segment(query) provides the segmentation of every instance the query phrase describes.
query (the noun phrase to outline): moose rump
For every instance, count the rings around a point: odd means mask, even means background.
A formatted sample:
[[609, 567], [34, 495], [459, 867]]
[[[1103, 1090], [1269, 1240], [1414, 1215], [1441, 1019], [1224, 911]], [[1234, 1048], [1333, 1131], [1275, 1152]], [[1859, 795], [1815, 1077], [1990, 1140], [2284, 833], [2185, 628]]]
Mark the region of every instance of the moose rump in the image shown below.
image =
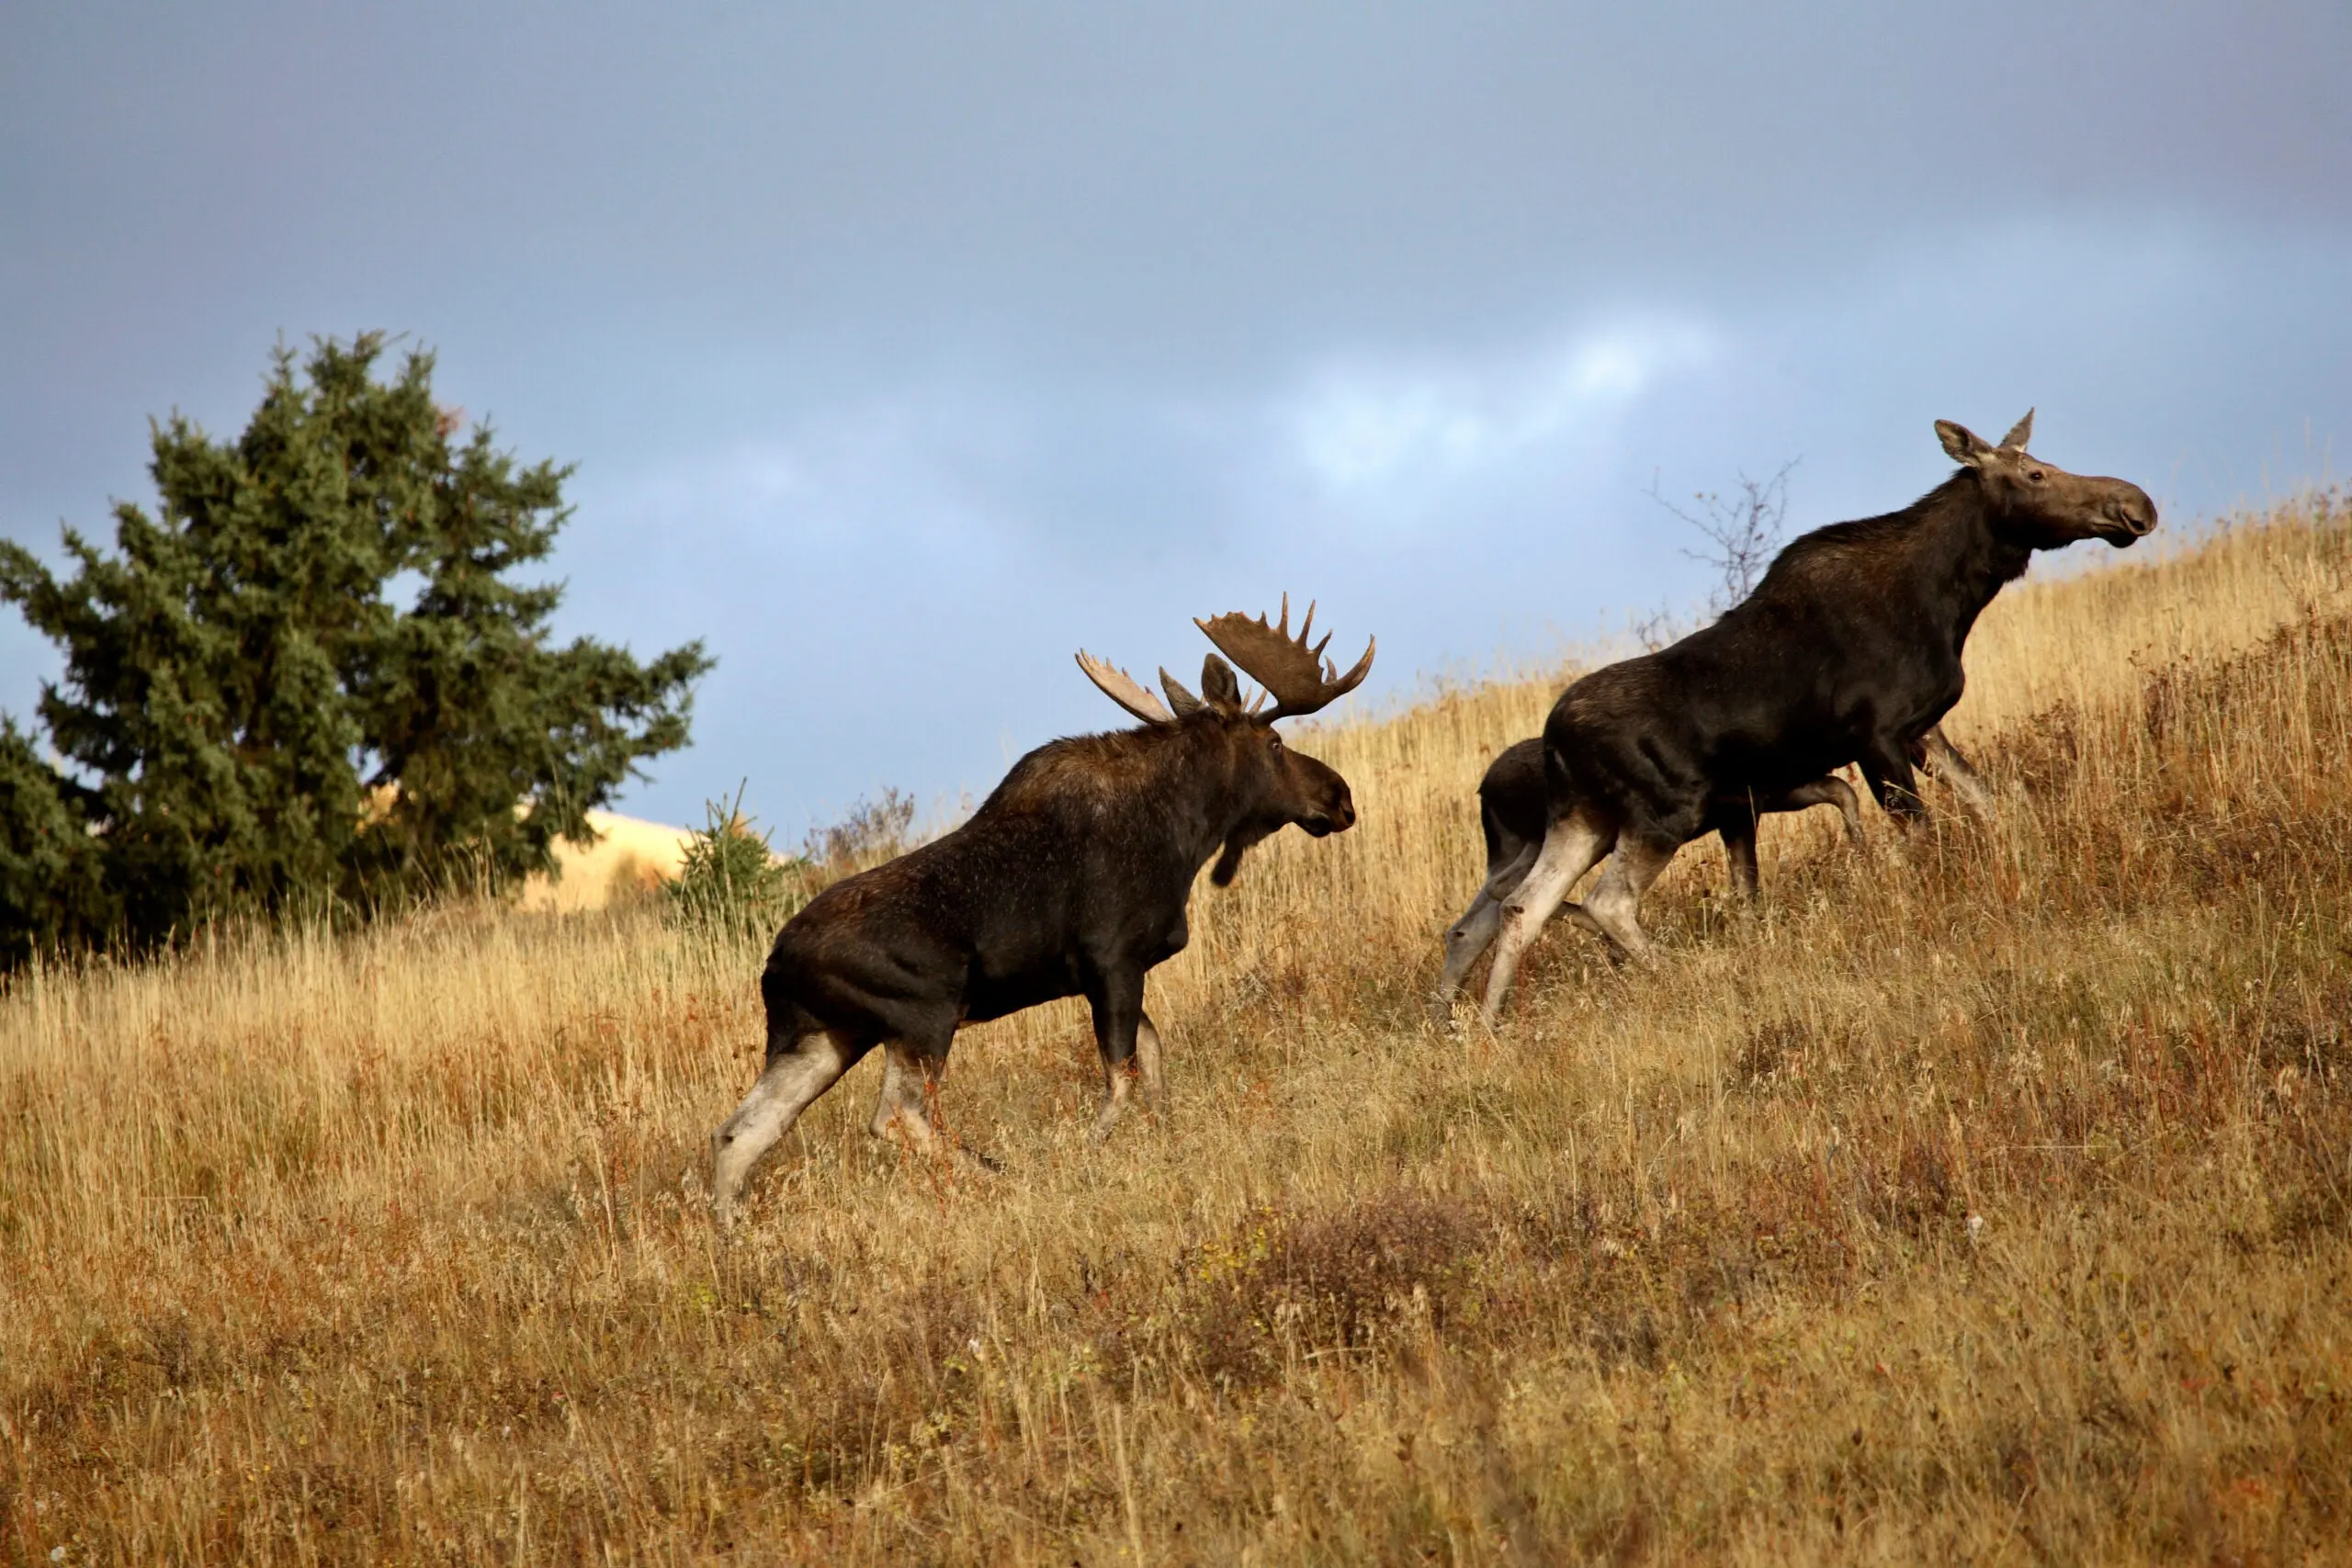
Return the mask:
[[1280, 626], [1232, 614], [1197, 624], [1276, 700], [1271, 708], [1244, 701], [1233, 668], [1211, 653], [1197, 697], [1161, 671], [1173, 711], [1122, 671], [1080, 653], [1080, 666], [1101, 689], [1146, 723], [1136, 729], [1054, 741], [1023, 756], [967, 822], [933, 842], [824, 890], [783, 927], [761, 978], [768, 1024], [764, 1068], [750, 1094], [714, 1135], [714, 1210], [726, 1224], [752, 1168], [816, 1098], [877, 1045], [888, 1053], [873, 1131], [927, 1149], [940, 1145], [932, 1106], [956, 1029], [1063, 997], [1086, 998], [1106, 1079], [1094, 1137], [1108, 1136], [1139, 1077], [1148, 1102], [1162, 1099], [1159, 1034], [1143, 1009], [1146, 973], [1186, 946], [1188, 894], [1202, 865], [1216, 854], [1215, 883], [1230, 883], [1248, 847], [1291, 824], [1318, 837], [1351, 827], [1356, 814], [1347, 783], [1330, 767], [1285, 747], [1273, 721], [1320, 708], [1363, 682], [1374, 649], [1340, 676], [1306, 644], [1307, 626], [1289, 636], [1286, 602]]

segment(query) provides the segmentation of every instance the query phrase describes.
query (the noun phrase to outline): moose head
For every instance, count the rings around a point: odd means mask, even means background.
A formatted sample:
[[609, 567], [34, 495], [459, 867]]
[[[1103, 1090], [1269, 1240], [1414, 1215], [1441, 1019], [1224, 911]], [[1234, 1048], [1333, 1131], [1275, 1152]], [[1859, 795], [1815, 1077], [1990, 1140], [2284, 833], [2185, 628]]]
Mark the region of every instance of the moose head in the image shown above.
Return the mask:
[[1936, 421], [1935, 429], [1948, 456], [1977, 474], [1996, 531], [2029, 550], [2056, 548], [2086, 538], [2100, 538], [2119, 548], [2128, 547], [2154, 529], [2158, 518], [2154, 503], [2140, 487], [2120, 479], [2075, 475], [2028, 453], [2034, 415], [2030, 409], [1996, 446], [1952, 421]]
[[[1274, 726], [1279, 719], [1316, 713], [1362, 683], [1373, 665], [1376, 638], [1344, 675], [1323, 655], [1331, 635], [1310, 646], [1312, 602], [1295, 637], [1290, 634], [1286, 593], [1275, 624], [1235, 611], [1195, 623], [1224, 655], [1212, 651], [1204, 659], [1197, 696], [1163, 667], [1159, 671], [1167, 705], [1124, 671], [1080, 650], [1076, 659], [1086, 674], [1114, 703], [1149, 726], [1172, 728], [1200, 736], [1225, 773], [1237, 811], [1211, 875], [1220, 887], [1232, 882], [1246, 850], [1291, 823], [1317, 838], [1351, 828], [1357, 818], [1348, 784], [1334, 769], [1287, 746]], [[1262, 689], [1245, 699], [1236, 665]]]

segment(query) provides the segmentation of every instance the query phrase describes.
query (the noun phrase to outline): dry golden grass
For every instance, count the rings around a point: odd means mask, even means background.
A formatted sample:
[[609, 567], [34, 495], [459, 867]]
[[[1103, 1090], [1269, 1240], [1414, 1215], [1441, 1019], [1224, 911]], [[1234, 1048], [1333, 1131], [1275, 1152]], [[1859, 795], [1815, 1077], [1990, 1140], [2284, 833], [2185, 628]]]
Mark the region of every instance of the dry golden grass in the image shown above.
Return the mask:
[[1717, 852], [1689, 852], [1650, 905], [1669, 958], [1654, 972], [1615, 972], [1575, 932], [1548, 936], [1498, 1036], [1439, 1037], [1420, 1021], [1442, 929], [1480, 874], [1471, 786], [1497, 747], [1538, 728], [1548, 686], [1491, 687], [1302, 740], [1351, 774], [1365, 820], [1349, 836], [1261, 849], [1232, 891], [1200, 890], [1193, 948], [1154, 977], [1177, 1105], [1091, 1149], [1091, 1041], [1067, 1004], [967, 1033], [944, 1102], [951, 1127], [1006, 1167], [982, 1181], [908, 1159], [864, 1134], [874, 1066], [821, 1101], [754, 1185], [744, 1231], [722, 1246], [704, 1218], [705, 1140], [755, 1070], [757, 951], [678, 936], [640, 912], [551, 918], [455, 908], [355, 938], [229, 939], [162, 966], [27, 976], [0, 1001], [0, 1551], [22, 1561], [639, 1560], [1035, 1562], [2346, 1560], [2352, 1507], [2352, 536], [2341, 513], [2306, 506], [2169, 558], [2011, 591], [1979, 630], [1956, 729], [2008, 793], [1999, 823], [1950, 819], [1905, 843], [1879, 818], [1865, 859], [1813, 818], [1767, 823], [1763, 911], [1727, 915]]

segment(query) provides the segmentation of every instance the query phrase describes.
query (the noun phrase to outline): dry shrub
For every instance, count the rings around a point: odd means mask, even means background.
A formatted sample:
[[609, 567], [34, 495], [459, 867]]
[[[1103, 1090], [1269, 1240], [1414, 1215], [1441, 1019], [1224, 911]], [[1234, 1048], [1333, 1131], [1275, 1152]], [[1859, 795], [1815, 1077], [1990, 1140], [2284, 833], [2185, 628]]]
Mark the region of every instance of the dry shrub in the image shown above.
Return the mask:
[[1453, 1197], [1393, 1190], [1333, 1209], [1304, 1213], [1262, 1209], [1244, 1225], [1193, 1250], [1182, 1264], [1173, 1314], [1177, 1355], [1190, 1371], [1220, 1387], [1246, 1386], [1272, 1378], [1290, 1357], [1391, 1346], [1407, 1328], [1442, 1332], [1471, 1292], [1494, 1227], [1475, 1204]]

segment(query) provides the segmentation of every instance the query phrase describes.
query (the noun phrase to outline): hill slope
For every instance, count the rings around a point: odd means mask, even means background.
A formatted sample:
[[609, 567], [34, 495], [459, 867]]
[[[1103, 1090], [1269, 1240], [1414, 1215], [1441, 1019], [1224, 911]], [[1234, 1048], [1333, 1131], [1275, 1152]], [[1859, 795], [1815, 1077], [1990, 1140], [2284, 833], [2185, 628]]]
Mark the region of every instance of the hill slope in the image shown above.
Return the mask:
[[1540, 724], [1547, 685], [1495, 686], [1299, 741], [1351, 775], [1364, 823], [1342, 838], [1268, 845], [1228, 893], [1199, 890], [1193, 948], [1154, 977], [1177, 1107], [1098, 1152], [1083, 1141], [1095, 1070], [1081, 1015], [1066, 1004], [967, 1032], [942, 1107], [954, 1130], [1005, 1164], [992, 1179], [910, 1162], [864, 1135], [874, 1066], [820, 1102], [754, 1187], [746, 1233], [721, 1247], [702, 1217], [706, 1137], [755, 1069], [757, 949], [688, 942], [638, 915], [565, 920], [455, 908], [359, 939], [229, 942], [160, 969], [31, 978], [0, 1010], [0, 1540], [13, 1557], [266, 1560], [668, 1557], [936, 1562], [2141, 1559], [2345, 1557], [2352, 1526], [2352, 532], [2324, 508], [2289, 512], [2174, 558], [2012, 590], [1978, 631], [1955, 728], [2008, 794], [1997, 824], [1952, 818], [1905, 842], [1875, 816], [1868, 858], [1840, 852], [1831, 821], [1769, 821], [1762, 913], [1727, 916], [1715, 852], [1687, 852], [1652, 903], [1667, 963], [1621, 974], [1571, 931], [1540, 943], [1502, 1032], [1440, 1037], [1419, 1018], [1442, 928], [1478, 879], [1472, 784], [1493, 750]]

